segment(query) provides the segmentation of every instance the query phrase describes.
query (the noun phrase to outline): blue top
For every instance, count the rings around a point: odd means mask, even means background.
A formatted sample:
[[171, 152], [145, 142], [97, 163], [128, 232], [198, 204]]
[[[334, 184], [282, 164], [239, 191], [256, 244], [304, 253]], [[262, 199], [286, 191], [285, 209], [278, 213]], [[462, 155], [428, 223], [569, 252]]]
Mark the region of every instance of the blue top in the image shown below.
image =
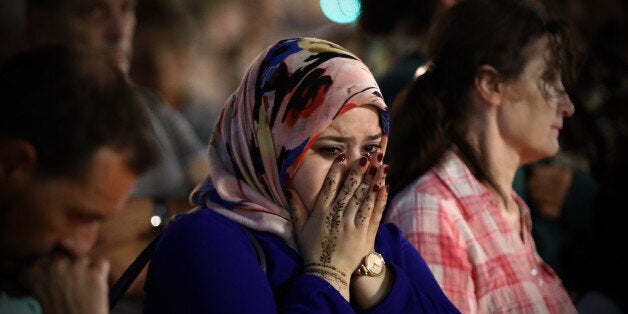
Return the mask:
[[[267, 274], [262, 271], [251, 243], [242, 226], [212, 210], [202, 209], [179, 218], [167, 228], [155, 251], [150, 263], [145, 288], [145, 313], [354, 313], [359, 310], [349, 303], [329, 284], [321, 278], [303, 273], [302, 257], [278, 237], [269, 233], [252, 231], [266, 254]], [[393, 271], [395, 277], [393, 286], [388, 296], [367, 313], [459, 313], [442, 291], [425, 262], [413, 246], [404, 239], [396, 225], [382, 224], [378, 232], [375, 244], [376, 251], [382, 254], [387, 264]]]

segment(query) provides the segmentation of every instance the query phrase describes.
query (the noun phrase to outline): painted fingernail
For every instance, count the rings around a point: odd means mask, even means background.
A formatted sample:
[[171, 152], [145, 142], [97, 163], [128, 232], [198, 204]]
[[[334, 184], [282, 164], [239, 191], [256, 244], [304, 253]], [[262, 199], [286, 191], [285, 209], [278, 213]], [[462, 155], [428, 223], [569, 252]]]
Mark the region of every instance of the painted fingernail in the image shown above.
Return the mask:
[[380, 186], [376, 184], [376, 185], [373, 186], [372, 191], [374, 192], [378, 192], [380, 190]]
[[377, 170], [377, 167], [373, 166], [371, 166], [369, 170], [369, 172], [371, 175], [375, 175]]
[[339, 155], [338, 155], [335, 161], [338, 163], [344, 163], [345, 159], [346, 161], [346, 156], [345, 154], [341, 154]]
[[383, 159], [384, 155], [383, 153], [379, 153], [377, 157], [377, 159], [380, 163]]
[[389, 165], [385, 165], [383, 171], [384, 174], [387, 174], [389, 172], [390, 168], [390, 167]]
[[359, 165], [363, 167], [367, 164], [368, 160], [369, 159], [365, 156], [363, 156], [360, 158]]
[[389, 193], [390, 191], [390, 185], [385, 185], [386, 193]]
[[371, 153], [367, 152], [363, 155], [363, 156], [369, 159], [370, 159], [371, 155]]

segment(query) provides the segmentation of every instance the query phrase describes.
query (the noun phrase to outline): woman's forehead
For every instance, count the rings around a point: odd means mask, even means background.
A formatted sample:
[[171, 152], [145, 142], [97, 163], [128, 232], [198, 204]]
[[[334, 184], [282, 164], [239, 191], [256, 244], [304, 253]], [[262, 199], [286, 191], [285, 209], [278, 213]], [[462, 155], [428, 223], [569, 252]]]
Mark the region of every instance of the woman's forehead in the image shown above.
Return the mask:
[[320, 135], [321, 137], [335, 135], [372, 137], [382, 134], [382, 128], [380, 123], [379, 113], [377, 107], [366, 105], [351, 109], [345, 112], [332, 121], [332, 122]]
[[555, 53], [550, 48], [549, 42], [549, 38], [547, 35], [539, 38], [531, 42], [525, 49], [524, 54], [528, 57], [524, 68], [529, 71], [540, 72], [541, 75], [548, 70], [552, 61], [556, 56], [552, 55]]

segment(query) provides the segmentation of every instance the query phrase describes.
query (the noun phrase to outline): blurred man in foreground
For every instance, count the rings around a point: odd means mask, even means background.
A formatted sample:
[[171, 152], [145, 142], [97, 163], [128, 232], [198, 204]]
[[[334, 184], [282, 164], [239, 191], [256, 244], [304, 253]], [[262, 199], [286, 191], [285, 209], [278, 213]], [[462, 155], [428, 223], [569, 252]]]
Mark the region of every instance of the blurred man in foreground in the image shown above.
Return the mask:
[[123, 208], [137, 176], [155, 165], [158, 159], [157, 149], [146, 110], [141, 98], [122, 73], [99, 55], [95, 56], [67, 48], [49, 47], [18, 54], [6, 61], [0, 69], [0, 313], [108, 313], [108, 293], [107, 278], [110, 266], [106, 260], [90, 258], [89, 253], [95, 243], [100, 225]]

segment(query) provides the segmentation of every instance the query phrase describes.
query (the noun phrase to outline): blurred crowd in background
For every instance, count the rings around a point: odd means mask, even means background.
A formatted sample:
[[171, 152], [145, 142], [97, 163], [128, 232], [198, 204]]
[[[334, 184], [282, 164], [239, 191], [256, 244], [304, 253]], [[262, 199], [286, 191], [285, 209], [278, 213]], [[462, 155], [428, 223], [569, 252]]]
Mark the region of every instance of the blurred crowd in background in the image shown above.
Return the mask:
[[[354, 24], [336, 24], [325, 17], [320, 8], [319, 1], [313, 0], [304, 1], [276, 0], [261, 1], [241, 0], [138, 0], [137, 5], [137, 23], [133, 64], [134, 76], [157, 75], [169, 80], [153, 84], [182, 88], [192, 96], [205, 100], [211, 106], [221, 107], [228, 96], [238, 85], [244, 70], [259, 51], [279, 39], [305, 35], [330, 38], [338, 40], [349, 39], [356, 31]], [[20, 49], [24, 43], [26, 0], [0, 2], [0, 58], [4, 57]], [[167, 97], [171, 102], [176, 103], [175, 96]]]
[[[627, 306], [626, 281], [626, 229], [628, 222], [625, 194], [628, 190], [628, 22], [626, 15], [626, 0], [546, 0], [541, 3], [571, 23], [580, 43], [573, 52], [581, 58], [579, 71], [568, 89], [576, 109], [575, 115], [566, 121], [561, 137], [561, 150], [557, 156], [539, 163], [523, 167], [514, 188], [532, 206], [537, 247], [543, 257], [558, 273], [574, 297], [594, 286], [614, 297], [624, 310]], [[173, 107], [183, 111], [187, 103], [197, 104], [192, 108], [203, 108], [208, 114], [186, 113], [202, 141], [207, 141], [214, 123], [203, 118], [217, 115], [224, 102], [237, 86], [248, 64], [263, 48], [280, 39], [296, 36], [318, 37], [338, 43], [359, 55], [378, 78], [387, 102], [393, 106], [396, 93], [424, 61], [422, 51], [430, 20], [453, 1], [413, 1], [407, 0], [363, 1], [361, 22], [338, 24], [325, 17], [317, 0], [137, 0], [137, 21], [130, 75], [137, 84], [155, 90]], [[26, 0], [0, 1], [0, 61], [24, 47]]]

